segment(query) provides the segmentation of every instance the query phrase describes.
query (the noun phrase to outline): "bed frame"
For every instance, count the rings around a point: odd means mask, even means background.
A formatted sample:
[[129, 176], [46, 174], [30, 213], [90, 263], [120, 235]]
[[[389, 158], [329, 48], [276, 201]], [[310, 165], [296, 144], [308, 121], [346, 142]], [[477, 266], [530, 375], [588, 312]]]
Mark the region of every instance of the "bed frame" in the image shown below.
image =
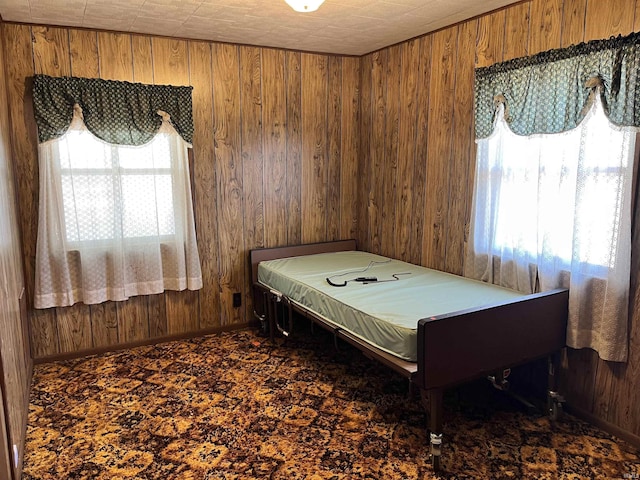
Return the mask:
[[545, 357], [549, 360], [548, 405], [550, 414], [555, 418], [561, 409], [563, 398], [555, 391], [555, 372], [560, 350], [564, 347], [568, 312], [568, 289], [558, 289], [542, 293], [523, 296], [514, 300], [422, 319], [418, 321], [417, 338], [417, 362], [409, 362], [387, 353], [318, 316], [313, 312], [291, 301], [285, 296], [258, 283], [258, 264], [262, 261], [321, 253], [356, 250], [356, 240], [337, 241], [284, 247], [251, 250], [250, 257], [254, 294], [255, 316], [267, 325], [272, 340], [277, 329], [286, 336], [290, 333], [281, 327], [276, 320], [278, 308], [288, 311], [290, 320], [293, 312], [298, 312], [333, 333], [336, 339], [342, 339], [362, 351], [366, 356], [377, 360], [399, 373], [420, 389], [422, 401], [429, 413], [430, 446], [433, 468], [437, 471], [440, 467], [442, 435], [443, 391], [447, 388], [478, 378], [487, 377], [497, 380], [496, 386], [500, 387], [504, 382], [503, 372], [509, 368]]

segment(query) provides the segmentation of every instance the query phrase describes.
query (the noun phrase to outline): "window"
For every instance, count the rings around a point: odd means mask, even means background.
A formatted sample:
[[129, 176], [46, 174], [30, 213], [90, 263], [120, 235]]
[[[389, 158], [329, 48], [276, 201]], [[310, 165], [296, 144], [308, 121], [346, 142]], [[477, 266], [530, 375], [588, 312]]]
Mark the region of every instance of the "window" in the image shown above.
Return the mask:
[[619, 128], [611, 124], [596, 93], [590, 111], [575, 129], [559, 134], [517, 136], [508, 127], [501, 106], [498, 112], [494, 131], [489, 137], [478, 141], [476, 179], [471, 229], [472, 240], [465, 268], [466, 275], [529, 293], [561, 287], [569, 288], [569, 325], [567, 331], [567, 344], [575, 348], [594, 347], [603, 359], [620, 361], [626, 357], [626, 321], [628, 308], [631, 250], [631, 196], [636, 133], [632, 128]]
[[175, 234], [174, 198], [184, 196], [184, 192], [179, 191], [180, 184], [173, 181], [173, 165], [176, 161], [171, 154], [177, 139], [166, 133], [159, 134], [148, 144], [141, 146], [125, 146], [108, 144], [99, 140], [86, 130], [72, 130], [57, 142], [59, 150], [62, 199], [64, 206], [64, 219], [66, 238], [72, 248], [78, 242], [98, 242], [121, 237], [130, 241], [139, 241], [157, 236], [167, 238]]
[[[465, 269], [468, 276], [529, 292], [569, 287], [569, 305], [566, 341], [570, 348], [592, 348], [605, 361], [626, 361], [628, 357], [629, 324], [628, 320], [631, 261], [631, 219], [639, 214], [632, 211], [632, 197], [636, 135], [640, 128], [638, 101], [640, 93], [640, 33], [587, 42], [475, 69], [474, 114], [476, 136], [478, 140], [477, 173]], [[500, 103], [504, 109], [496, 119], [496, 107]]]
[[578, 128], [559, 134], [520, 136], [512, 133], [504, 119], [503, 110], [499, 111], [494, 133], [487, 140], [479, 142], [474, 241], [475, 251], [507, 258], [519, 257], [537, 265], [545, 257], [553, 260], [557, 267], [571, 270], [571, 264], [580, 264], [593, 275], [606, 277], [608, 269], [615, 267], [624, 203], [624, 192], [630, 188], [633, 160], [635, 134], [611, 126], [598, 101], [594, 108]]
[[72, 122], [64, 135], [39, 144], [40, 180], [40, 203], [36, 265], [36, 287], [34, 302], [36, 308], [71, 305], [77, 302], [91, 304], [111, 300], [125, 300], [131, 296], [158, 293], [167, 290], [199, 289], [203, 285], [196, 241], [188, 162], [188, 145], [165, 117], [155, 136], [146, 144], [135, 146], [111, 144], [97, 138], [85, 125], [80, 110], [76, 109]]

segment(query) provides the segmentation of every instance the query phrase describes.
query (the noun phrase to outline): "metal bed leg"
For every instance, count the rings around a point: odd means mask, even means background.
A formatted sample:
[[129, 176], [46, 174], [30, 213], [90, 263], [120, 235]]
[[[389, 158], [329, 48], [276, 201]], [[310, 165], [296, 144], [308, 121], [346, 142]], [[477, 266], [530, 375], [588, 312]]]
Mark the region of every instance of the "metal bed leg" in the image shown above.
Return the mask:
[[276, 313], [275, 301], [272, 295], [269, 293], [267, 301], [267, 312], [269, 333], [269, 337], [272, 344], [275, 340], [275, 317]]
[[564, 397], [559, 393], [557, 391], [557, 380], [556, 373], [559, 362], [559, 354], [556, 353], [548, 357], [548, 383], [547, 404], [548, 412], [552, 421], [557, 421], [562, 417], [563, 409], [563, 405], [565, 401]]
[[441, 467], [442, 441], [443, 407], [443, 389], [434, 389], [429, 391], [421, 390], [423, 403], [426, 403], [425, 395], [428, 395], [429, 412], [429, 440], [432, 465], [435, 472], [439, 471]]
[[[274, 338], [275, 330], [286, 339], [291, 335], [293, 312], [291, 301], [287, 297], [280, 293], [275, 291], [270, 291], [271, 295], [272, 313], [270, 323], [272, 334], [272, 341]], [[286, 330], [281, 324], [278, 317], [282, 312], [282, 324], [287, 326], [288, 330]], [[278, 304], [282, 304], [282, 308], [279, 308]], [[284, 318], [288, 315], [288, 318]]]
[[289, 333], [290, 335], [293, 331], [293, 309], [291, 300], [288, 299], [288, 322]]

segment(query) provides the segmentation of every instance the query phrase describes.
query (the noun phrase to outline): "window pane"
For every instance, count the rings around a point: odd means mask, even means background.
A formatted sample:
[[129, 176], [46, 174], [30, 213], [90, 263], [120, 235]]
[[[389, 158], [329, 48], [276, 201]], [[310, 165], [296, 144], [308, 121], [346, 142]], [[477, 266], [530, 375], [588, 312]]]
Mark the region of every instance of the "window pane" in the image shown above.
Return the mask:
[[123, 175], [122, 180], [123, 212], [123, 232], [125, 237], [139, 237], [175, 234], [174, 226], [172, 182], [171, 175], [166, 175]]
[[68, 241], [102, 240], [114, 238], [116, 229], [115, 216], [115, 201], [112, 177], [103, 175], [61, 175], [64, 209], [64, 215]]
[[99, 141], [90, 133], [86, 131], [70, 131], [65, 136], [63, 140], [58, 143], [60, 154], [61, 169], [109, 169], [113, 168], [112, 147]]

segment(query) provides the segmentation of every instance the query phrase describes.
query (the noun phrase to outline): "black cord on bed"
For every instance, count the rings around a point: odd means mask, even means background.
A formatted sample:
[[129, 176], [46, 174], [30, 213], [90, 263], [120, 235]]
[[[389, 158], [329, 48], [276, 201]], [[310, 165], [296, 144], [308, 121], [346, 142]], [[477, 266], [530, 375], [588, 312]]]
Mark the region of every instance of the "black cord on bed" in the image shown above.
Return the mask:
[[336, 283], [331, 280], [337, 277], [341, 277], [358, 273], [363, 273], [367, 271], [376, 264], [383, 264], [391, 262], [391, 258], [383, 261], [370, 261], [368, 265], [364, 269], [354, 270], [340, 274], [333, 275], [325, 278], [328, 284], [335, 287], [344, 287], [350, 282], [360, 282], [364, 284], [389, 282], [399, 280], [398, 275], [407, 275], [411, 273], [409, 272], [393, 274], [391, 276], [395, 279], [384, 280], [380, 280], [376, 277], [371, 276], [367, 277], [358, 277], [347, 280], [341, 283]]
[[[336, 274], [326, 278], [327, 283], [333, 286], [338, 287], [344, 287], [348, 282], [353, 281], [365, 281], [363, 280], [353, 279], [346, 281], [342, 283], [336, 283], [331, 281], [331, 279], [344, 276], [351, 275], [358, 273], [363, 273], [369, 270], [373, 266], [377, 264], [383, 264], [391, 262], [391, 258], [383, 261], [370, 261], [368, 265], [364, 269], [353, 270], [340, 274]], [[370, 279], [370, 281], [374, 281], [375, 277], [366, 277]], [[365, 277], [357, 277], [361, 279], [364, 279]]]

